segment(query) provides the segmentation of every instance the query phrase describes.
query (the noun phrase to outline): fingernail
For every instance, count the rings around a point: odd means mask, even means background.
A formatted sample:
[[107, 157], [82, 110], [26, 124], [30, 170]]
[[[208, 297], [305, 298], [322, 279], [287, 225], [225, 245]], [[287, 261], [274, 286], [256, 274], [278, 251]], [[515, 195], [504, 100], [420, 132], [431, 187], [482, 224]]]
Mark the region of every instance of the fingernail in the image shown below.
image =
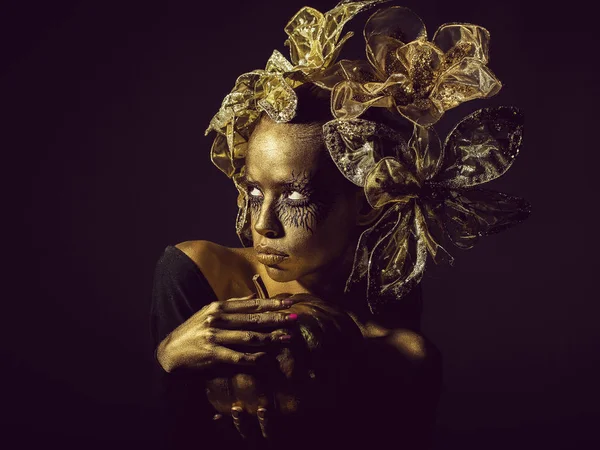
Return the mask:
[[220, 420], [222, 417], [222, 415], [220, 414], [216, 414], [213, 416], [213, 420]]
[[267, 412], [266, 408], [261, 407], [257, 409], [257, 414], [260, 427], [262, 435], [265, 439], [269, 439], [268, 428]]
[[286, 300], [282, 300], [282, 306], [286, 307], [290, 308], [289, 307], [293, 305], [293, 300], [289, 299], [284, 299]]
[[266, 408], [260, 407], [257, 410], [257, 415], [259, 419], [264, 419], [266, 418], [267, 410]]
[[296, 321], [298, 317], [298, 315], [294, 313], [287, 315], [287, 320], [290, 321]]
[[242, 411], [242, 408], [238, 406], [235, 406], [231, 408], [231, 414], [234, 419], [239, 419]]
[[287, 334], [279, 337], [279, 340], [282, 342], [286, 343], [290, 341], [292, 337], [291, 335]]

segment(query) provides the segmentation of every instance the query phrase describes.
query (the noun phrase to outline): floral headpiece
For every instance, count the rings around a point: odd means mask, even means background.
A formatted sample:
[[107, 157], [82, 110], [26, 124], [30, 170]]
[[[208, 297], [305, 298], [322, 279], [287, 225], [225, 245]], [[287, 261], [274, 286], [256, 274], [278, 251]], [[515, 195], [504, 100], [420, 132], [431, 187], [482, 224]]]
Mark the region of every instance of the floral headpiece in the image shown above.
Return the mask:
[[[244, 164], [249, 137], [263, 112], [280, 124], [294, 119], [298, 100], [293, 89], [305, 83], [312, 83], [331, 91], [332, 120], [323, 125], [324, 142], [336, 166], [348, 180], [363, 188], [371, 207], [384, 209], [379, 221], [361, 234], [356, 251], [353, 268], [346, 286], [347, 290], [366, 279], [368, 304], [372, 312], [391, 299], [400, 299], [422, 280], [428, 255], [436, 262], [446, 261], [452, 264], [453, 259], [441, 244], [446, 240], [461, 248], [471, 248], [479, 237], [497, 232], [524, 220], [530, 212], [530, 205], [520, 198], [477, 187], [502, 175], [510, 168], [522, 145], [523, 115], [512, 106], [477, 110], [459, 122], [442, 145], [433, 127], [446, 111], [468, 100], [490, 97], [500, 91], [501, 85], [488, 67], [489, 32], [478, 25], [453, 23], [442, 25], [429, 42], [423, 21], [408, 8], [395, 6], [381, 9], [368, 18], [364, 30], [367, 60], [336, 60], [342, 46], [352, 33], [340, 38], [344, 24], [361, 11], [387, 0], [359, 1], [344, 0], [325, 14], [308, 7], [302, 8], [285, 27], [292, 62], [275, 50], [265, 68], [240, 75], [206, 132], [217, 131], [210, 157], [216, 166], [233, 179], [239, 191], [237, 231], [243, 243], [248, 224], [247, 193], [236, 183]], [[381, 123], [362, 119], [363, 113], [371, 107], [385, 108], [412, 124], [412, 134], [408, 140], [399, 131]]]

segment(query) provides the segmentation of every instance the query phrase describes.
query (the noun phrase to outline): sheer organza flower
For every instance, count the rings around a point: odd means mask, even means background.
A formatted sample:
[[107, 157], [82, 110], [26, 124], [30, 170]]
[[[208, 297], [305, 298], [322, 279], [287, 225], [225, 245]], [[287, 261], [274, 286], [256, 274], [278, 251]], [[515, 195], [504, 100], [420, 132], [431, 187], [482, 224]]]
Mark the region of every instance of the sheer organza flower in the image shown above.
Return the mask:
[[285, 28], [288, 38], [285, 44], [290, 47], [291, 63], [281, 53], [275, 50], [269, 59], [264, 70], [256, 70], [243, 74], [238, 78], [232, 91], [225, 97], [219, 110], [209, 124], [206, 134], [214, 130], [217, 134], [211, 150], [211, 159], [216, 166], [231, 178], [244, 164], [248, 139], [261, 113], [265, 111], [274, 122], [282, 123], [292, 120], [296, 113], [297, 99], [294, 88], [308, 82], [318, 83], [322, 74], [335, 60], [344, 43], [351, 37], [353, 33], [348, 33], [340, 39], [344, 25], [359, 12], [385, 0], [355, 1], [344, 0], [331, 10], [324, 14], [310, 7], [304, 7], [291, 19]]
[[489, 33], [485, 28], [471, 24], [451, 23], [443, 25], [436, 31], [431, 42], [427, 40], [427, 34], [425, 26], [419, 17], [406, 7], [389, 7], [381, 10], [372, 15], [365, 26], [364, 33], [368, 63], [361, 61], [341, 61], [328, 70], [331, 84], [339, 77], [346, 79], [333, 87], [332, 112], [338, 118], [357, 118], [367, 109], [373, 106], [393, 109], [409, 120], [422, 126], [430, 126], [439, 120], [446, 111], [472, 99], [492, 97], [500, 90], [501, 84], [487, 66], [489, 58]]
[[[437, 262], [444, 261], [452, 263], [453, 259], [441, 244], [447, 240], [460, 248], [471, 248], [481, 236], [492, 234], [522, 221], [529, 215], [530, 205], [520, 198], [480, 188], [479, 185], [499, 177], [509, 169], [518, 153], [522, 142], [523, 116], [517, 109], [506, 107], [479, 110], [463, 119], [452, 131], [442, 146], [433, 129], [415, 125], [415, 131], [409, 142], [398, 140], [395, 146], [395, 156], [387, 156], [381, 150], [391, 146], [384, 140], [393, 140], [395, 132], [382, 125], [360, 119], [334, 120], [325, 125], [326, 143], [334, 161], [349, 180], [364, 187], [366, 198], [373, 208], [385, 208], [376, 225], [362, 232], [356, 252], [353, 269], [347, 285], [348, 290], [366, 278], [368, 303], [373, 313], [381, 302], [400, 299], [420, 281], [429, 255]], [[354, 167], [362, 167], [358, 173]]]
[[285, 44], [290, 47], [291, 60], [297, 70], [309, 72], [329, 67], [337, 58], [342, 47], [354, 33], [348, 32], [340, 39], [343, 28], [347, 22], [357, 14], [365, 9], [389, 0], [353, 1], [340, 1], [330, 12], [322, 13], [312, 7], [303, 7], [289, 22], [284, 29], [288, 37]]

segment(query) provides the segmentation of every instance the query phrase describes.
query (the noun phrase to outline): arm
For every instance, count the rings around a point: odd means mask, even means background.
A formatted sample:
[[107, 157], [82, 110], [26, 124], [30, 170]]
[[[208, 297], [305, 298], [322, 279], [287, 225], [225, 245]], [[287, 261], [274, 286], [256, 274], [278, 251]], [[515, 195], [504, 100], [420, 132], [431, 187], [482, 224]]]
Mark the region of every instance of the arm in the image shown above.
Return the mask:
[[214, 300], [214, 295], [206, 282], [191, 261], [174, 247], [168, 247], [158, 260], [155, 268], [150, 315], [150, 326], [154, 356], [153, 381], [153, 391], [157, 415], [157, 425], [155, 431], [164, 442], [165, 448], [185, 448], [192, 439], [193, 432], [210, 441], [215, 440], [214, 431], [210, 425], [213, 410], [204, 395], [202, 383], [194, 383], [191, 374], [185, 372], [169, 373], [162, 367], [157, 358], [157, 349], [161, 341], [202, 307]]
[[[222, 422], [213, 425], [214, 406], [219, 413], [231, 414], [234, 398], [243, 387], [234, 381], [240, 376], [234, 376], [232, 390], [227, 387], [221, 397], [211, 396], [212, 408], [207, 399], [206, 383], [219, 375], [251, 370], [267, 348], [276, 348], [285, 342], [278, 339], [286, 333], [281, 327], [289, 326], [289, 312], [285, 312], [293, 302], [288, 302], [284, 299], [230, 299], [226, 301], [218, 301], [202, 272], [189, 255], [170, 246], [157, 263], [155, 275], [151, 313], [151, 328], [155, 351], [155, 390], [163, 416], [161, 427], [169, 430], [169, 445], [178, 442], [182, 447], [186, 443], [198, 443], [206, 433], [212, 434], [215, 426], [223, 428]], [[233, 428], [222, 435], [227, 436], [237, 433]]]

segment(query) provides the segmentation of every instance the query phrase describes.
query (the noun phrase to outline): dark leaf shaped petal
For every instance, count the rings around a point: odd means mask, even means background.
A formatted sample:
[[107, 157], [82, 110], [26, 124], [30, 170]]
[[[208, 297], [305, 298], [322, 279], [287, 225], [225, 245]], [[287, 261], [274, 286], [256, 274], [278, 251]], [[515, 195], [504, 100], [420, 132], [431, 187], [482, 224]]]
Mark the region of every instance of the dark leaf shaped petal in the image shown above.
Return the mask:
[[433, 207], [427, 202], [419, 200], [418, 205], [415, 209], [416, 215], [416, 219], [423, 231], [423, 237], [430, 255], [436, 264], [445, 263], [453, 266], [454, 259], [440, 243], [444, 240], [443, 223]]
[[395, 204], [385, 211], [376, 223], [361, 234], [358, 244], [356, 248], [352, 271], [347, 281], [346, 288], [347, 293], [366, 279], [369, 267], [369, 259], [372, 251], [382, 236], [385, 236], [397, 226], [399, 219], [401, 210], [403, 205]]
[[421, 281], [425, 269], [427, 258], [427, 247], [421, 226], [415, 219], [414, 203], [411, 202], [403, 206], [398, 204], [392, 207], [398, 218], [394, 228], [389, 232], [381, 237], [370, 254], [367, 277], [368, 283], [367, 293], [369, 306], [372, 312], [376, 312], [381, 303], [389, 301], [399, 301]]
[[367, 175], [381, 158], [385, 156], [385, 150], [401, 154], [408, 152], [406, 142], [400, 133], [382, 124], [361, 119], [352, 119], [350, 120], [333, 120], [323, 125], [323, 134], [325, 143], [335, 164], [345, 177], [353, 183], [359, 186], [364, 186]]
[[510, 107], [498, 107], [481, 109], [468, 116], [459, 123], [449, 135], [444, 145], [444, 163], [439, 173], [434, 180], [436, 184], [453, 188], [468, 187], [487, 182], [500, 176], [506, 172], [513, 163], [521, 148], [523, 133], [523, 116], [518, 109]]
[[467, 249], [472, 247], [477, 241], [479, 237], [502, 231], [525, 220], [530, 214], [531, 208], [530, 204], [522, 198], [508, 195], [503, 193], [477, 188], [453, 190], [447, 191], [447, 195], [440, 210], [446, 235], [458, 247]]
[[435, 130], [431, 127], [423, 127], [415, 124], [413, 134], [409, 142], [409, 148], [413, 150], [415, 156], [414, 161], [417, 177], [422, 181], [429, 180], [437, 174], [443, 161], [443, 155], [441, 142]]

